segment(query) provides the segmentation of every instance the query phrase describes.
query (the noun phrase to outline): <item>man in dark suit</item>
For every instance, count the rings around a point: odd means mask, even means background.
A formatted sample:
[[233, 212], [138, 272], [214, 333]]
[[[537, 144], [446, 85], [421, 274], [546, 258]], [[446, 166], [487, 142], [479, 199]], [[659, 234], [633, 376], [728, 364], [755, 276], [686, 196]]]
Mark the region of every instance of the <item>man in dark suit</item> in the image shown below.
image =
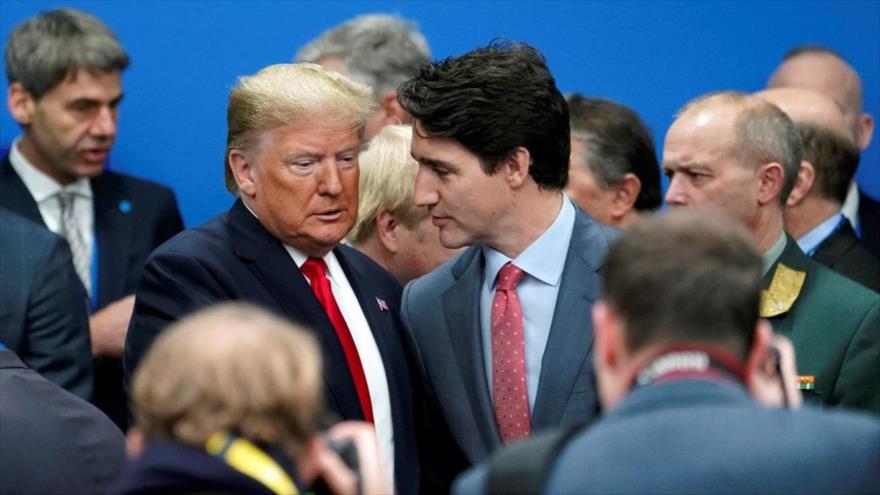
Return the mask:
[[3, 244], [0, 254], [0, 343], [16, 353], [28, 366], [59, 386], [86, 400], [92, 399], [93, 385], [92, 364], [88, 325], [87, 298], [73, 267], [69, 250], [64, 240], [31, 221], [0, 207], [0, 238]]
[[[770, 77], [767, 88], [796, 87], [814, 90], [834, 100], [842, 109], [852, 136], [860, 150], [866, 149], [871, 143], [875, 124], [873, 116], [863, 111], [863, 90], [859, 75], [840, 53], [819, 45], [806, 45], [790, 50]], [[852, 181], [843, 208], [843, 213], [850, 221], [862, 241], [876, 257], [880, 257], [880, 202], [870, 197]]]
[[804, 253], [837, 272], [875, 291], [880, 293], [880, 261], [858, 239], [851, 225], [840, 212], [859, 160], [859, 151], [850, 136], [846, 121], [838, 105], [828, 98], [814, 91], [800, 88], [775, 88], [755, 94], [776, 105], [792, 119], [803, 144], [803, 157], [796, 182], [787, 200], [783, 218], [786, 231], [795, 239]]
[[239, 197], [228, 211], [198, 228], [181, 233], [155, 251], [147, 261], [136, 295], [135, 311], [126, 342], [125, 367], [128, 379], [153, 341], [169, 323], [198, 308], [226, 300], [246, 300], [273, 311], [315, 331], [323, 353], [327, 407], [343, 419], [367, 420], [375, 425], [382, 453], [400, 493], [414, 493], [418, 480], [409, 379], [399, 325], [400, 286], [393, 277], [361, 253], [340, 243], [356, 220], [358, 197], [358, 156], [364, 124], [371, 110], [372, 96], [369, 88], [312, 64], [270, 66], [238, 83], [232, 90], [229, 101], [226, 180], [228, 189]]
[[726, 92], [707, 95], [688, 102], [667, 133], [663, 156], [664, 168], [670, 179], [666, 200], [668, 205], [719, 209], [748, 228], [765, 261], [761, 316], [769, 319], [776, 331], [792, 339], [798, 358], [798, 370], [806, 398], [828, 405], [854, 407], [880, 413], [880, 390], [876, 385], [876, 378], [880, 373], [880, 295], [809, 259], [783, 229], [783, 209], [789, 194], [797, 181], [802, 151], [800, 139], [792, 122], [778, 107], [757, 96]]
[[0, 344], [0, 453], [0, 495], [25, 494], [93, 494], [104, 493], [111, 483], [122, 471], [126, 462], [125, 439], [121, 431], [99, 410], [87, 402], [60, 388], [24, 365], [15, 353]]
[[540, 53], [526, 44], [495, 44], [424, 67], [397, 91], [401, 104], [415, 119], [411, 153], [419, 164], [413, 197], [416, 205], [427, 206], [440, 232], [441, 243], [448, 248], [471, 247], [427, 275], [406, 285], [402, 306], [404, 322], [412, 336], [413, 354], [420, 372], [419, 385], [428, 409], [438, 416], [428, 424], [427, 442], [438, 459], [423, 461], [442, 470], [425, 490], [445, 491], [455, 472], [486, 458], [493, 450], [544, 428], [590, 421], [598, 409], [593, 373], [587, 353], [592, 341], [592, 329], [586, 323], [591, 303], [598, 297], [599, 273], [613, 230], [590, 219], [561, 192], [567, 181], [570, 145], [568, 109]]
[[[676, 211], [640, 221], [612, 247], [607, 260], [601, 300], [593, 306], [595, 368], [605, 417], [559, 444], [559, 454], [551, 458], [541, 493], [610, 494], [679, 493], [779, 494], [874, 493], [880, 484], [880, 423], [874, 416], [841, 411], [824, 411], [808, 406], [797, 410], [765, 407], [749, 397], [763, 394], [756, 386], [786, 375], [775, 372], [769, 348], [772, 332], [767, 322], [759, 319], [763, 263], [747, 230], [726, 218], [697, 211]], [[492, 465], [491, 475], [483, 465], [462, 477], [456, 487], [455, 494], [504, 493], [496, 487], [510, 486], [512, 480]], [[528, 452], [536, 445], [530, 440], [513, 448]], [[499, 465], [510, 452], [503, 452], [491, 463]], [[787, 381], [776, 386], [794, 389]], [[511, 493], [526, 493], [515, 486]]]
[[41, 13], [17, 26], [8, 40], [5, 52], [7, 72], [10, 82], [7, 101], [11, 113], [23, 130], [0, 166], [0, 205], [47, 227], [69, 241], [75, 270], [90, 296], [92, 315], [89, 322], [95, 369], [95, 403], [124, 429], [128, 415], [122, 384], [121, 354], [133, 304], [132, 294], [145, 259], [153, 249], [183, 228], [173, 192], [156, 184], [104, 170], [105, 163], [116, 136], [117, 106], [122, 98], [121, 73], [130, 61], [116, 38], [102, 22], [89, 14], [68, 8]]

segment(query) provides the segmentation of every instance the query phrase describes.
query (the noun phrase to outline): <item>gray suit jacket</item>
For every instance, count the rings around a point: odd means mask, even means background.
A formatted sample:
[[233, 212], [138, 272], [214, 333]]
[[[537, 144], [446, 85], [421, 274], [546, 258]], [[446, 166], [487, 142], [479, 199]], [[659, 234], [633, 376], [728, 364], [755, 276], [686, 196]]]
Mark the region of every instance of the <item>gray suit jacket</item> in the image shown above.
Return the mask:
[[67, 243], [60, 237], [27, 219], [0, 208], [0, 303], [0, 342], [20, 356], [26, 364], [49, 380], [86, 400], [92, 400], [93, 376], [86, 293], [75, 272]]
[[[427, 275], [408, 284], [403, 294], [402, 317], [411, 337], [412, 357], [421, 376], [416, 379], [427, 399], [429, 409], [434, 409], [445, 424], [454, 444], [463, 456], [465, 466], [480, 462], [501, 445], [487, 383], [480, 327], [480, 287], [485, 261], [480, 246], [473, 246]], [[598, 407], [593, 370], [589, 355], [592, 343], [591, 305], [599, 296], [600, 272], [608, 246], [615, 236], [615, 230], [598, 224], [578, 209], [548, 340], [542, 361], [543, 365], [532, 415], [532, 430], [590, 422], [597, 413]], [[435, 424], [434, 429], [441, 428], [443, 424]]]

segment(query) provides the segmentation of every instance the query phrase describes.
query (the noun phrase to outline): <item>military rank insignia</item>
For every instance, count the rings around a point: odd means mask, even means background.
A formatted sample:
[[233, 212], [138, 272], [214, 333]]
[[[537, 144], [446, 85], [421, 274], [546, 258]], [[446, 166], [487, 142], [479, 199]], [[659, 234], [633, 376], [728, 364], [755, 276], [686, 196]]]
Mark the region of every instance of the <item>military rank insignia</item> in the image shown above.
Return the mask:
[[769, 288], [761, 292], [760, 317], [767, 318], [786, 313], [796, 301], [805, 280], [806, 272], [794, 270], [779, 262], [775, 271]]
[[799, 375], [797, 378], [798, 390], [814, 390], [815, 386], [815, 376], [811, 375]]

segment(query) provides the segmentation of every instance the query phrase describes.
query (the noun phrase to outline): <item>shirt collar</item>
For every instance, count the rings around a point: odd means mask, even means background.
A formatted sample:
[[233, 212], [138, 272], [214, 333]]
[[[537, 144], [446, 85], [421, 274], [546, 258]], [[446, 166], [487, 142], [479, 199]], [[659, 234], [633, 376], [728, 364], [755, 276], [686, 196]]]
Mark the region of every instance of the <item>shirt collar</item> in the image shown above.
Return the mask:
[[89, 180], [83, 177], [65, 187], [35, 167], [24, 155], [18, 147], [21, 138], [17, 138], [11, 147], [9, 158], [12, 166], [38, 204], [64, 190], [92, 200], [93, 196]]
[[797, 240], [798, 245], [804, 253], [811, 255], [822, 242], [835, 231], [842, 218], [841, 213], [836, 213], [825, 220]]
[[786, 243], [786, 236], [783, 230], [779, 238], [769, 250], [762, 254], [763, 268], [763, 272], [766, 276], [767, 273], [785, 249]]
[[575, 210], [569, 198], [563, 194], [562, 206], [553, 223], [514, 260], [491, 248], [484, 245], [482, 249], [486, 262], [484, 273], [484, 279], [489, 289], [493, 291], [499, 270], [507, 263], [512, 261], [515, 265], [532, 277], [550, 286], [556, 286], [560, 282], [565, 263], [566, 257], [574, 227]]

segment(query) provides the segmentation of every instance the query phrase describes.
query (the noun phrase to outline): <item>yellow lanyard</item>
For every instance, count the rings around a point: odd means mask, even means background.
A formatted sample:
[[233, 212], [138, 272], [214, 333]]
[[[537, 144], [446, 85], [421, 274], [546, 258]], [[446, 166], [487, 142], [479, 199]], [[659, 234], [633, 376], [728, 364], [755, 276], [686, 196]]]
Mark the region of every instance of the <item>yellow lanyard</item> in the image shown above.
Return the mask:
[[300, 495], [296, 486], [291, 478], [278, 463], [262, 450], [248, 440], [233, 436], [226, 432], [216, 432], [210, 436], [206, 443], [205, 448], [207, 452], [221, 459], [234, 469], [259, 482], [278, 495]]

